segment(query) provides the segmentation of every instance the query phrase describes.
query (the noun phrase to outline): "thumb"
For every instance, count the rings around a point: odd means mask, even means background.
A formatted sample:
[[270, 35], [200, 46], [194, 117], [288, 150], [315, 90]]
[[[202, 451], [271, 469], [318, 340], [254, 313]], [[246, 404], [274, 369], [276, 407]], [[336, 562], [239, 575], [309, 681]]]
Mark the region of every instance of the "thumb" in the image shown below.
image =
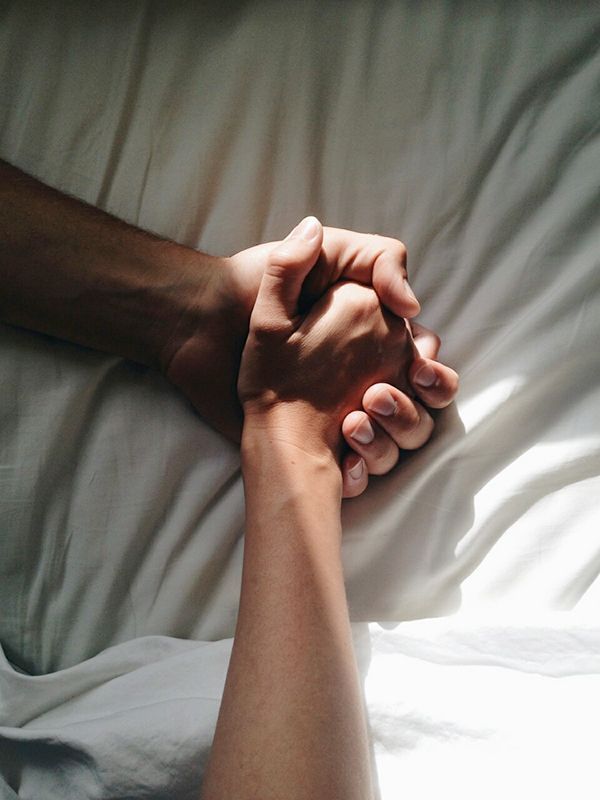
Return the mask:
[[312, 215], [303, 219], [280, 244], [276, 245], [269, 255], [267, 265], [262, 278], [252, 316], [253, 326], [272, 327], [286, 326], [298, 314], [298, 303], [303, 282], [315, 264], [319, 256], [323, 239], [323, 228], [319, 220]]

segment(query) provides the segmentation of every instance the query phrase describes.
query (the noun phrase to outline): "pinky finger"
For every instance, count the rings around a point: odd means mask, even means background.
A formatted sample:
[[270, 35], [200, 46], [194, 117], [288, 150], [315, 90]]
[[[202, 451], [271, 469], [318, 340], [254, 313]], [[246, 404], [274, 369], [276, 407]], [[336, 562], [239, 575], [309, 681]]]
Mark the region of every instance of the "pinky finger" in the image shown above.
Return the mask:
[[342, 464], [343, 492], [343, 498], [349, 498], [356, 497], [364, 492], [368, 484], [368, 471], [364, 459], [356, 453], [352, 451], [344, 456]]

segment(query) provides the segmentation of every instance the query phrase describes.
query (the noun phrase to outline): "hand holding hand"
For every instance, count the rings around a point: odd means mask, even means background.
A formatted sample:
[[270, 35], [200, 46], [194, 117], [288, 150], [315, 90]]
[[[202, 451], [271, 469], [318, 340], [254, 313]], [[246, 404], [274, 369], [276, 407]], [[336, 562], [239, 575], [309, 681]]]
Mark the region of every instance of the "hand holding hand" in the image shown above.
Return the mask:
[[282, 244], [271, 250], [250, 321], [249, 335], [243, 352], [237, 388], [245, 416], [245, 425], [260, 429], [270, 438], [293, 445], [318, 456], [332, 454], [339, 458], [342, 443], [341, 424], [348, 412], [359, 405], [367, 388], [382, 381], [400, 385], [413, 355], [413, 346], [405, 321], [383, 308], [374, 290], [351, 281], [338, 282], [304, 314], [301, 310], [301, 294], [303, 285], [313, 266], [321, 244], [322, 229], [315, 219], [313, 225], [292, 233]]
[[[168, 378], [182, 390], [203, 417], [231, 439], [239, 440], [242, 419], [235, 389], [241, 354], [248, 330], [248, 323], [263, 273], [273, 250], [281, 244], [272, 242], [255, 246], [227, 258], [213, 258], [209, 279], [192, 304], [189, 323], [182, 325], [180, 336], [171, 344], [164, 362]], [[420, 400], [429, 408], [441, 408], [450, 403], [456, 394], [457, 374], [436, 360], [440, 342], [436, 334], [412, 323], [416, 358], [408, 372], [410, 384], [409, 395], [394, 388], [379, 384], [365, 395], [364, 401], [344, 424], [344, 435], [353, 452], [345, 457], [343, 467], [345, 496], [355, 496], [366, 489], [369, 474], [384, 474], [396, 464], [400, 449], [422, 446], [431, 433], [433, 422]], [[306, 307], [336, 280], [351, 280], [373, 286], [386, 307], [408, 318], [419, 312], [419, 306], [406, 281], [406, 249], [397, 239], [325, 227], [322, 231], [322, 238], [315, 263], [302, 287], [300, 306]], [[391, 416], [378, 413], [376, 400], [389, 391], [395, 402]], [[429, 369], [430, 386], [421, 386], [417, 380], [422, 366]], [[290, 235], [294, 235], [314, 218], [306, 218]], [[199, 328], [193, 321], [197, 315], [205, 321]], [[361, 428], [363, 442], [351, 436]]]

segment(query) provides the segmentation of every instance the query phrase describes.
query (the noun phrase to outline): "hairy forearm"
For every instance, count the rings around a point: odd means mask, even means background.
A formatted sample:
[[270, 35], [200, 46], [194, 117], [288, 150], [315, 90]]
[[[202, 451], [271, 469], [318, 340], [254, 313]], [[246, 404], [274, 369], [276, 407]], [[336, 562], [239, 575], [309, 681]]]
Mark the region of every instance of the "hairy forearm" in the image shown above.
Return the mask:
[[129, 225], [95, 208], [46, 186], [0, 160], [0, 319], [7, 323], [41, 332], [157, 367], [169, 356], [169, 343], [190, 306], [190, 297], [202, 296], [210, 279], [210, 258]]
[[366, 728], [346, 602], [340, 553], [340, 514], [341, 478], [333, 457], [316, 457], [299, 448], [270, 440], [263, 430], [249, 433], [246, 426], [242, 446], [247, 512], [243, 578], [238, 625], [221, 710], [203, 790], [203, 800], [274, 798], [324, 800], [365, 800], [371, 796]]

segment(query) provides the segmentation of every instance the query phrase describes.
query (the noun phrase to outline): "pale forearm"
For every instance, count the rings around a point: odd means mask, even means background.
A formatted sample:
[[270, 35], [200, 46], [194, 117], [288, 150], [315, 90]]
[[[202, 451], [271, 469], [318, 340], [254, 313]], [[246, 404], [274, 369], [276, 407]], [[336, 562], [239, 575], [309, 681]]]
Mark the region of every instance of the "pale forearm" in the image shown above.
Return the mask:
[[348, 617], [340, 554], [340, 513], [341, 479], [333, 456], [316, 458], [295, 447], [284, 446], [244, 430], [243, 457], [247, 510], [244, 568], [238, 626], [211, 758], [204, 785], [204, 800], [262, 797], [321, 800], [365, 800], [371, 796], [366, 728]]
[[153, 366], [160, 366], [165, 346], [173, 334], [177, 323], [190, 307], [190, 297], [202, 294], [210, 274], [210, 258], [172, 242], [163, 240], [46, 186], [0, 160], [0, 319], [5, 322], [45, 333], [93, 348], [123, 356]]

